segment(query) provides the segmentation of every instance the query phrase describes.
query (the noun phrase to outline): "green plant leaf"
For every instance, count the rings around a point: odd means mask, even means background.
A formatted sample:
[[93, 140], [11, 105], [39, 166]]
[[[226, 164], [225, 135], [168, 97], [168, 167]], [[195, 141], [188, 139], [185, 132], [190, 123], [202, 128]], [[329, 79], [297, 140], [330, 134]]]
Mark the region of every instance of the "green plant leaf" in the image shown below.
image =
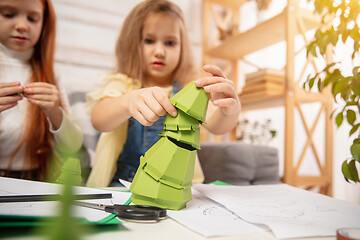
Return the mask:
[[334, 62], [332, 63], [327, 65], [322, 71], [324, 72], [328, 72], [330, 68], [334, 66], [334, 65], [338, 63]]
[[318, 79], [317, 86], [318, 90], [321, 92], [323, 89], [323, 84], [321, 80], [322, 79]]
[[341, 112], [337, 114], [335, 119], [336, 121], [337, 128], [338, 127], [340, 127], [343, 121], [343, 112]]
[[351, 149], [350, 147], [351, 153], [353, 157], [356, 161], [360, 162], [360, 143], [358, 142], [354, 142], [351, 147]]
[[334, 84], [334, 86], [332, 90], [334, 96], [335, 96], [344, 89], [348, 81], [347, 78], [341, 78], [339, 82], [338, 80], [338, 82]]
[[310, 79], [308, 83], [309, 87], [309, 89], [312, 89], [313, 86], [315, 81], [315, 77], [314, 77]]
[[353, 75], [355, 79], [356, 80], [360, 80], [360, 70], [359, 72], [360, 66], [356, 66], [358, 67], [354, 67], [352, 73], [353, 71]]
[[352, 176], [349, 170], [348, 165], [346, 160], [345, 160], [342, 165], [342, 172], [344, 177], [347, 182], [349, 182], [349, 180], [352, 180], [353, 182]]
[[346, 41], [349, 36], [350, 32], [351, 31], [345, 30], [342, 34], [342, 40], [345, 45], [345, 43]]
[[353, 110], [349, 109], [348, 108], [346, 115], [348, 123], [353, 126], [356, 119], [356, 114]]
[[355, 160], [351, 160], [348, 165], [349, 172], [350, 172], [354, 182], [360, 182], [360, 179], [359, 178], [357, 169]]
[[308, 57], [309, 53], [315, 57], [317, 57], [316, 50], [316, 44], [315, 46], [316, 42], [314, 41], [312, 41], [307, 47], [307, 52], [306, 56]]
[[360, 126], [360, 123], [359, 123], [355, 125], [354, 125], [351, 130], [350, 129], [349, 136], [350, 136], [356, 132]]

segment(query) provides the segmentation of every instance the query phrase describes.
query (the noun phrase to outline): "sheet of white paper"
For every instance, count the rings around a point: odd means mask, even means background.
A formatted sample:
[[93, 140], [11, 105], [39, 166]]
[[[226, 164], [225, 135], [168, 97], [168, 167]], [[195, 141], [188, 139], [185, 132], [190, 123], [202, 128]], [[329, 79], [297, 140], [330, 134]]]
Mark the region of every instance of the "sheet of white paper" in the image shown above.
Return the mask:
[[[8, 178], [0, 177], [0, 196], [11, 195], [19, 195], [50, 194], [61, 194], [63, 185], [30, 181]], [[38, 216], [57, 216], [60, 211], [60, 203], [56, 201], [51, 201], [47, 202], [30, 202], [8, 203], [0, 203], [0, 215]], [[132, 193], [127, 192], [121, 192], [82, 187], [74, 187], [74, 194], [110, 193], [112, 193], [112, 199], [83, 200], [85, 202], [100, 203], [109, 205], [125, 203]], [[95, 222], [105, 218], [111, 214], [103, 211], [74, 205], [73, 213], [75, 217], [83, 217], [90, 221]]]
[[220, 236], [225, 236], [247, 234], [261, 232], [269, 229], [267, 227], [263, 228], [247, 223], [235, 214], [230, 211], [219, 204], [206, 197], [193, 189], [192, 192], [192, 200], [188, 202], [186, 208], [179, 211], [172, 211], [168, 210], [168, 216], [186, 227], [207, 237]]
[[249, 222], [265, 224], [270, 227], [273, 232], [279, 239], [318, 236], [332, 236], [336, 235], [336, 229], [341, 228], [345, 228], [360, 227], [360, 206], [312, 192], [289, 186], [285, 184], [248, 186], [219, 186], [199, 184], [192, 187], [206, 196], [218, 202], [234, 212], [243, 219]]
[[119, 182], [122, 184], [129, 190], [131, 185], [131, 182], [121, 179], [119, 179]]

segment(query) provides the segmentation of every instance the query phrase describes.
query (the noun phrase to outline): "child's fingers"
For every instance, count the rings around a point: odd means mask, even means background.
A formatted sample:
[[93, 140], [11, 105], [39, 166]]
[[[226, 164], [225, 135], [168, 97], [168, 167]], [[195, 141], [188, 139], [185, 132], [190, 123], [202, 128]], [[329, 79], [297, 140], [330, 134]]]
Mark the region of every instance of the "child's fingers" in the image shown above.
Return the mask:
[[0, 112], [4, 111], [13, 107], [17, 105], [17, 101], [16, 103], [3, 105], [0, 105]]
[[58, 95], [59, 93], [56, 87], [42, 86], [30, 86], [32, 87], [27, 87], [24, 89], [24, 93], [28, 95], [35, 94], [41, 94], [54, 95]]
[[30, 95], [27, 94], [23, 95], [29, 99], [41, 101], [48, 102], [58, 102], [58, 100], [57, 96], [53, 95], [41, 94], [34, 94]]
[[21, 85], [20, 82], [0, 82], [0, 88], [11, 87], [15, 86], [19, 86]]
[[29, 83], [24, 87], [29, 88], [43, 87], [46, 88], [56, 88], [56, 86], [52, 84], [43, 82], [31, 82], [33, 83]]
[[20, 93], [24, 91], [24, 88], [20, 85], [21, 84], [17, 82], [14, 82], [10, 83], [0, 83], [0, 97], [6, 96], [10, 96], [15, 94]]
[[138, 106], [138, 110], [147, 121], [153, 123], [159, 119], [159, 116], [155, 114], [149, 106], [145, 103]]
[[205, 87], [205, 86], [217, 83], [225, 83], [231, 85], [233, 87], [235, 87], [234, 82], [228, 79], [220, 77], [204, 77], [199, 79], [198, 79], [194, 81], [196, 86], [199, 87]]
[[217, 93], [221, 94], [225, 96], [230, 96], [234, 97], [236, 95], [235, 88], [231, 85], [227, 83], [215, 83], [217, 84], [213, 84], [205, 86], [204, 89], [205, 92], [212, 93], [212, 94]]
[[176, 109], [171, 103], [168, 97], [161, 91], [162, 92], [154, 92], [154, 96], [156, 99], [167, 113], [174, 117], [177, 115], [177, 111]]
[[145, 99], [145, 103], [151, 110], [155, 115], [161, 117], [159, 116], [164, 116], [166, 113], [166, 111], [158, 100], [156, 95], [151, 95], [151, 96]]
[[214, 101], [213, 102], [214, 105], [222, 108], [229, 107], [236, 105], [237, 102], [236, 101], [234, 98], [225, 98], [223, 99], [218, 99]]
[[0, 98], [0, 106], [7, 105], [11, 105], [15, 104], [16, 105], [18, 101], [22, 99], [23, 97], [20, 95], [9, 95], [11, 96], [1, 97]]
[[133, 112], [133, 117], [141, 124], [145, 126], [150, 126], [154, 123], [152, 122], [147, 120], [144, 116], [142, 112], [138, 111], [137, 110], [134, 114]]
[[209, 73], [213, 75], [214, 76], [216, 76], [226, 78], [226, 77], [220, 68], [214, 65], [204, 65], [203, 67], [204, 71]]

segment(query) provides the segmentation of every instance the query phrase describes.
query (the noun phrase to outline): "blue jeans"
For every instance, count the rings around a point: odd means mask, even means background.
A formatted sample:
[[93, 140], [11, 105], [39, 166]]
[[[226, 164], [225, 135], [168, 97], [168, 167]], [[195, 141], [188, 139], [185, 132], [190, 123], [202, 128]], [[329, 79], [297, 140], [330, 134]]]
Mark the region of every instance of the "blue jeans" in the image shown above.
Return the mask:
[[165, 116], [163, 116], [151, 126], [144, 126], [135, 119], [131, 117], [129, 120], [128, 132], [128, 136], [123, 148], [123, 150], [118, 159], [117, 164], [117, 170], [115, 174], [114, 178], [110, 186], [123, 186], [119, 183], [118, 178], [123, 179], [131, 182], [133, 179], [140, 163], [140, 157], [144, 155], [146, 151], [154, 145], [159, 139], [159, 135], [163, 128]]

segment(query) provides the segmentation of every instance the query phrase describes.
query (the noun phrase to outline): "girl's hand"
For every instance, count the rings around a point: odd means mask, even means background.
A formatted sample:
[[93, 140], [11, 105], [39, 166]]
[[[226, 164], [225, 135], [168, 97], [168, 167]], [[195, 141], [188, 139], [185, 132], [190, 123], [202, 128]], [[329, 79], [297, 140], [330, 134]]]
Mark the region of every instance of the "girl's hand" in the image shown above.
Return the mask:
[[149, 88], [144, 88], [132, 91], [128, 93], [128, 110], [130, 113], [130, 115], [140, 122], [143, 126], [150, 126], [160, 118], [160, 116], [164, 116], [167, 112], [168, 113], [173, 116], [177, 116], [177, 109], [173, 106], [163, 90], [159, 87], [151, 87]]
[[225, 115], [229, 115], [238, 114], [241, 109], [241, 105], [237, 93], [235, 86], [233, 81], [227, 79], [219, 67], [211, 65], [204, 65], [203, 70], [213, 75], [210, 77], [206, 77], [199, 79], [194, 82], [197, 87], [203, 87], [206, 92], [210, 93], [210, 101], [212, 101], [214, 105], [220, 108]]
[[17, 105], [18, 101], [23, 99], [23, 97], [20, 93], [24, 91], [24, 89], [19, 82], [10, 82], [8, 83], [0, 83], [0, 113]]
[[24, 90], [24, 95], [30, 103], [34, 104], [40, 107], [41, 109], [50, 120], [55, 130], [59, 128], [62, 120], [62, 112], [59, 107], [60, 105], [60, 95], [58, 90], [56, 86], [48, 83], [42, 82], [36, 82], [27, 84]]

